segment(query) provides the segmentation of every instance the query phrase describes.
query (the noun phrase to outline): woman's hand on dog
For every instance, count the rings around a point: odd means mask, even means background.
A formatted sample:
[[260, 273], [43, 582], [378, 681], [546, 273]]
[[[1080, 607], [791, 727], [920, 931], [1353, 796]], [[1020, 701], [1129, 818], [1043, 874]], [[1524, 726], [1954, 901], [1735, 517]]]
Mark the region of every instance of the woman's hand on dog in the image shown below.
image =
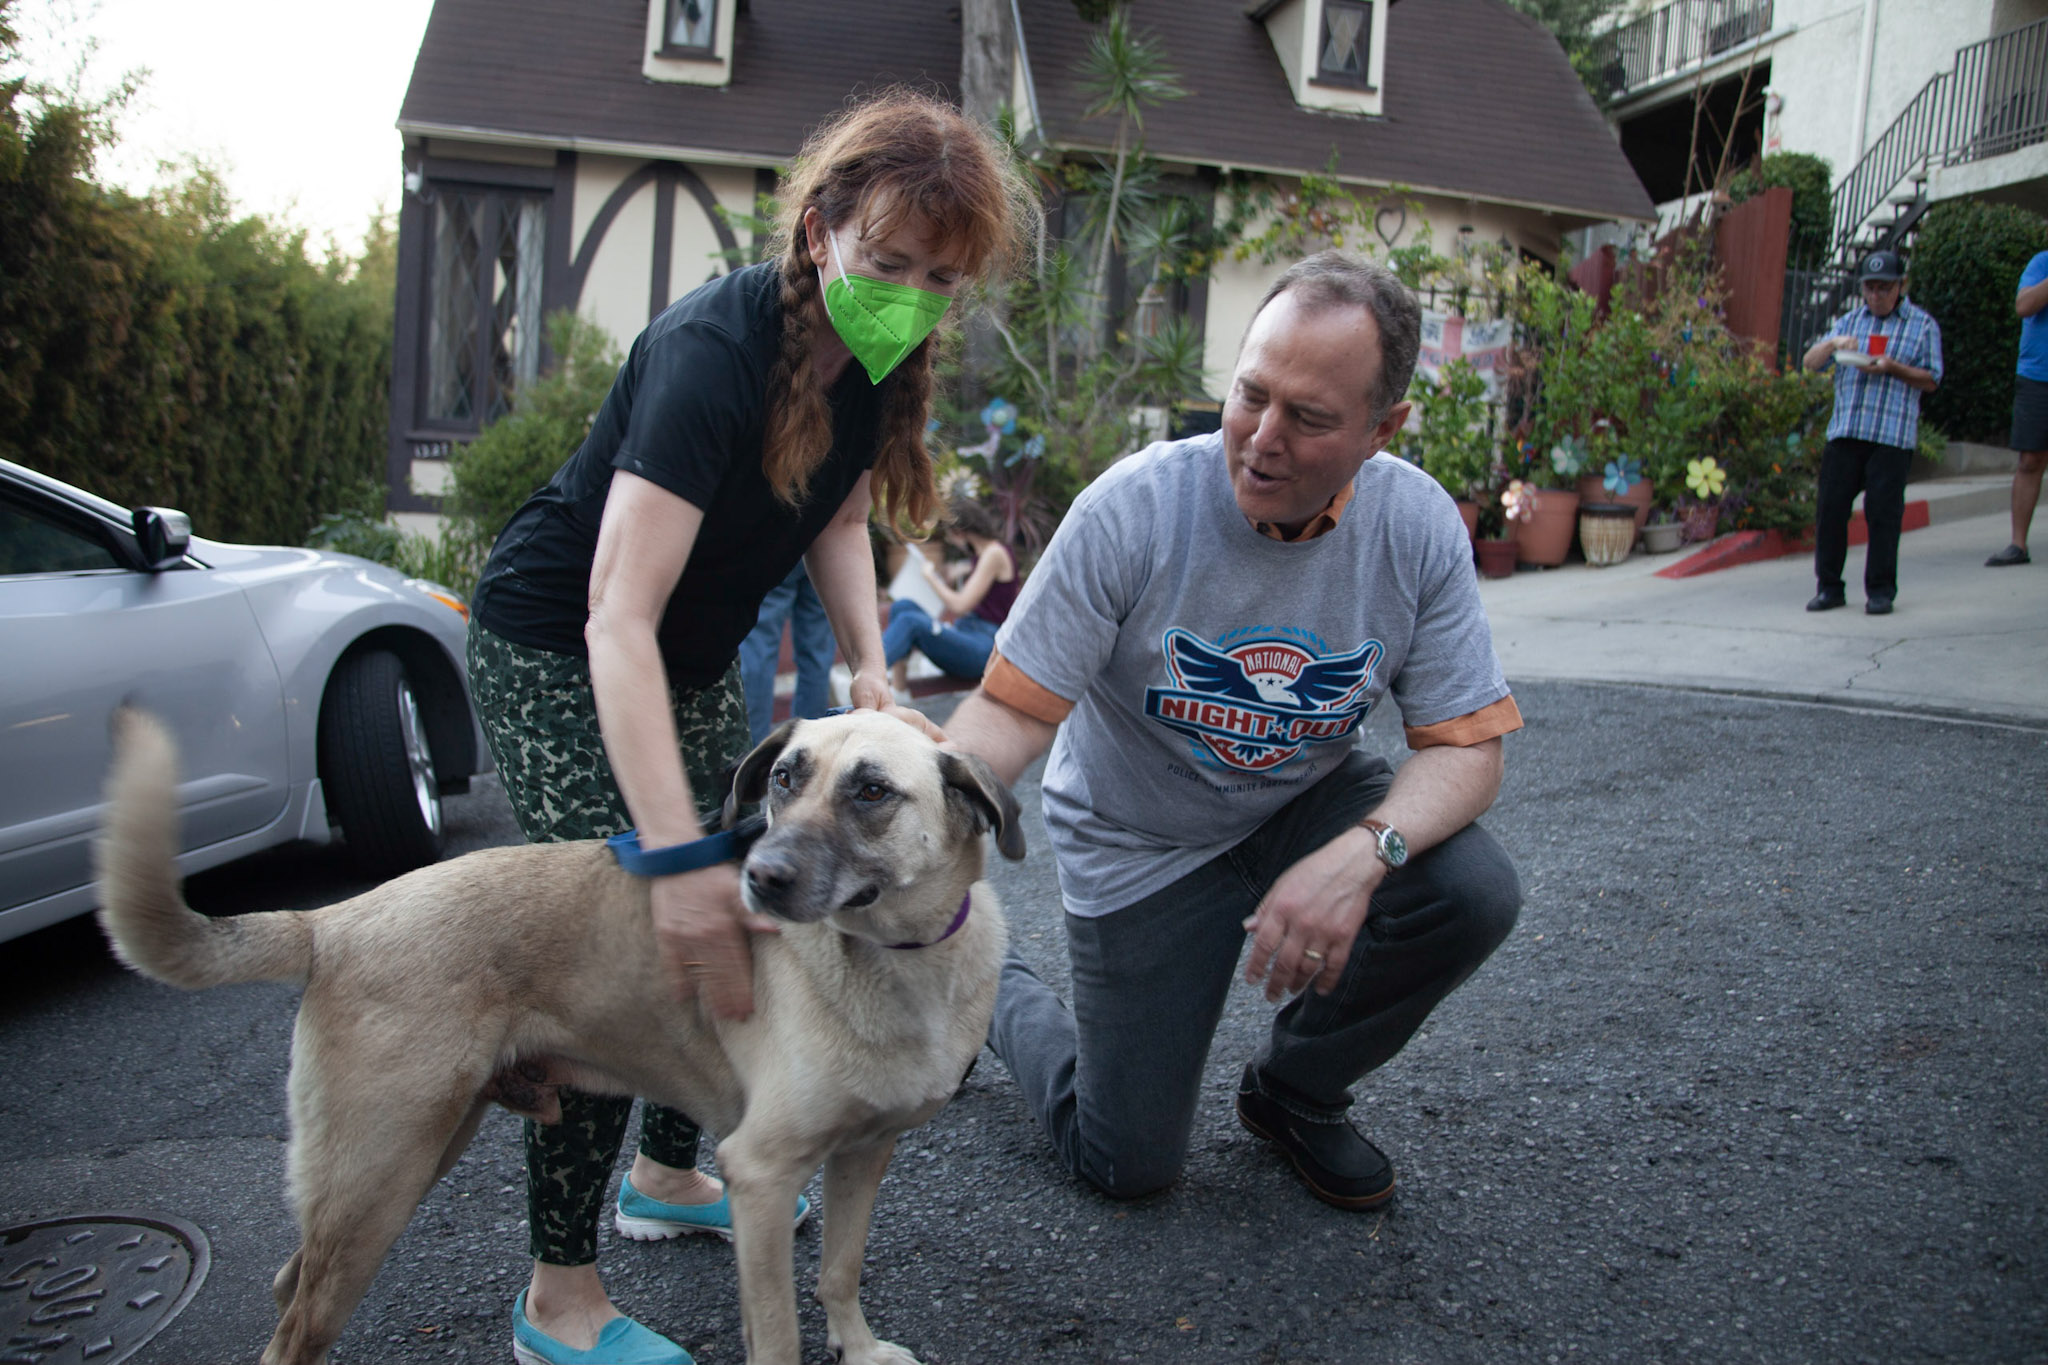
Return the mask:
[[910, 725], [935, 742], [944, 742], [946, 735], [931, 719], [915, 709], [895, 704], [892, 690], [885, 674], [864, 671], [853, 678], [849, 686], [849, 699], [854, 709], [874, 709]]
[[741, 900], [738, 866], [728, 863], [653, 880], [650, 885], [653, 922], [661, 964], [680, 1000], [701, 991], [717, 1016], [738, 1021], [753, 1013], [753, 976], [749, 933], [778, 933], [780, 928], [772, 918], [747, 912]]

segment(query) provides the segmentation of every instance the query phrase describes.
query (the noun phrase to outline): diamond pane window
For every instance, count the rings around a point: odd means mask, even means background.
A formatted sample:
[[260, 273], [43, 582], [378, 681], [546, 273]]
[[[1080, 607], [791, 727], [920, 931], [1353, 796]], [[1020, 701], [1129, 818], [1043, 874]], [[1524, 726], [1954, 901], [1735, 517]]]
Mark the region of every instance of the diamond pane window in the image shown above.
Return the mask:
[[505, 414], [518, 385], [538, 373], [542, 337], [541, 294], [547, 200], [543, 196], [441, 187], [436, 195], [427, 325], [426, 420], [477, 429]]
[[1367, 83], [1370, 34], [1370, 0], [1350, 4], [1343, 0], [1326, 0], [1323, 9], [1323, 30], [1317, 76], [1319, 80], [1363, 86]]
[[669, 48], [709, 52], [713, 48], [716, 18], [716, 0], [667, 0], [668, 11], [665, 42]]

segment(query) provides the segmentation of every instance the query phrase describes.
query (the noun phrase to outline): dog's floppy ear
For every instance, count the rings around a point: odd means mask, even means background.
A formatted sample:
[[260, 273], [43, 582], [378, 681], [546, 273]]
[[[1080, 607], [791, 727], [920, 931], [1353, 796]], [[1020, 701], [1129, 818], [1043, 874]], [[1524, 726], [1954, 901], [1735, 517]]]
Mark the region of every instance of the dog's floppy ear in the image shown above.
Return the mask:
[[765, 794], [768, 772], [787, 744], [797, 722], [794, 718], [777, 727], [741, 761], [734, 773], [732, 784], [722, 808], [721, 821], [723, 827], [729, 829], [735, 825], [739, 805], [758, 803]]
[[1012, 861], [1022, 860], [1026, 852], [1021, 828], [1019, 804], [1009, 789], [996, 775], [986, 762], [975, 756], [941, 751], [939, 757], [942, 778], [948, 787], [963, 793], [971, 807], [981, 812], [995, 831], [997, 848], [1004, 857]]

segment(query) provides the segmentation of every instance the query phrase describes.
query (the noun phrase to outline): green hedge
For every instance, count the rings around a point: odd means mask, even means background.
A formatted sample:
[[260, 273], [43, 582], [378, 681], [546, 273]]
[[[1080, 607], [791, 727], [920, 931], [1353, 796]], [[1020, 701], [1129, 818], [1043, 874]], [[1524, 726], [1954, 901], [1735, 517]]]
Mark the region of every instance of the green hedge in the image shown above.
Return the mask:
[[1769, 188], [1784, 187], [1793, 191], [1787, 265], [1794, 268], [1809, 269], [1819, 266], [1830, 248], [1832, 227], [1832, 173], [1829, 161], [1807, 153], [1781, 152], [1763, 156], [1754, 168], [1746, 168], [1733, 177], [1728, 187], [1731, 201], [1739, 204]]
[[1909, 265], [1911, 298], [1934, 317], [1942, 333], [1946, 377], [1939, 388], [1923, 400], [1923, 416], [1952, 438], [2004, 445], [2009, 431], [2019, 335], [2014, 299], [2023, 269], [2035, 253], [2048, 249], [2048, 219], [2011, 205], [1955, 200], [1936, 205], [1927, 214]]
[[382, 480], [387, 432], [393, 270], [390, 233], [374, 231], [363, 261], [309, 261], [302, 238], [256, 218], [235, 219], [218, 181], [202, 174], [173, 192], [136, 199], [92, 180], [92, 153], [103, 137], [101, 112], [28, 90], [18, 81], [0, 85], [0, 455], [121, 502], [175, 505], [190, 514], [199, 534], [222, 539], [298, 544], [323, 512], [361, 500], [363, 487]]

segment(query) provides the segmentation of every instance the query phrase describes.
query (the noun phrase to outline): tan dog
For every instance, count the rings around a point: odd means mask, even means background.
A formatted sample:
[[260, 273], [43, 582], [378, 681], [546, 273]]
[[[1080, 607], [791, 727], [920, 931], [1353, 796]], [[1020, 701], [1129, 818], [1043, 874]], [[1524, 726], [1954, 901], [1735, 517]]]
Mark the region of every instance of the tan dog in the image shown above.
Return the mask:
[[174, 748], [157, 723], [134, 712], [121, 716], [100, 865], [103, 925], [122, 959], [142, 972], [188, 990], [248, 979], [305, 983], [292, 1047], [288, 1181], [303, 1242], [274, 1280], [282, 1319], [262, 1358], [269, 1365], [322, 1362], [416, 1206], [472, 1139], [501, 1072], [516, 1067], [546, 1086], [504, 1096], [522, 1112], [556, 1113], [552, 1085], [644, 1096], [684, 1111], [723, 1137], [716, 1151], [731, 1197], [747, 1360], [795, 1365], [800, 1357], [789, 1211], [812, 1172], [824, 1164], [824, 1231], [818, 1297], [826, 1309], [830, 1347], [856, 1365], [916, 1365], [910, 1353], [873, 1337], [857, 1301], [864, 1245], [878, 1185], [899, 1134], [926, 1121], [949, 1100], [986, 1037], [1007, 930], [982, 873], [981, 833], [992, 827], [1006, 857], [1023, 856], [1015, 799], [978, 761], [943, 752], [909, 726], [873, 711], [783, 726], [742, 763], [728, 806], [767, 797], [768, 828], [752, 848], [741, 879], [752, 908], [785, 921], [782, 933], [754, 938], [755, 1012], [743, 1023], [716, 1019], [695, 1000], [679, 1003], [658, 965], [645, 883], [621, 871], [601, 841], [495, 848], [422, 869], [333, 907], [207, 920], [182, 902], [175, 867]]

